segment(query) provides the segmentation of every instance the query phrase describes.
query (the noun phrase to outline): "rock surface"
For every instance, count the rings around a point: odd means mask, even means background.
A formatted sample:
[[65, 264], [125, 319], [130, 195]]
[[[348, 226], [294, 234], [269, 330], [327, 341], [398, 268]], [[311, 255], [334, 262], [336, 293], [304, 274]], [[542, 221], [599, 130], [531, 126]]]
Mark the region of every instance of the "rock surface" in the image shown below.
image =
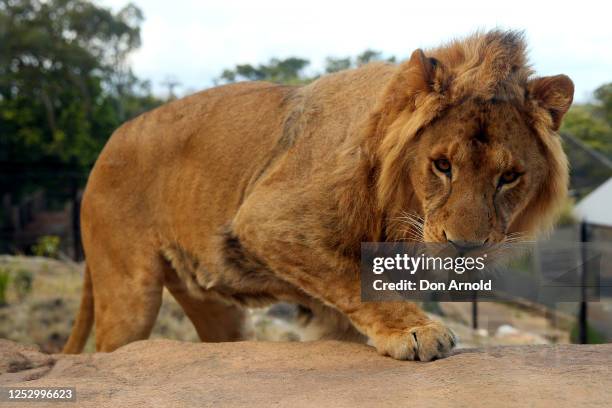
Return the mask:
[[112, 353], [85, 354], [75, 356], [45, 355], [34, 348], [0, 339], [0, 387], [77, 387], [77, 403], [31, 403], [36, 407], [50, 406], [89, 407], [239, 407], [302, 406], [325, 407], [404, 407], [484, 407], [501, 406], [562, 407], [609, 406], [612, 396], [612, 345], [597, 345], [521, 346], [458, 350], [451, 357], [429, 363], [396, 361], [379, 355], [369, 346], [327, 341], [299, 343], [246, 342], [213, 344], [155, 340], [132, 343]]

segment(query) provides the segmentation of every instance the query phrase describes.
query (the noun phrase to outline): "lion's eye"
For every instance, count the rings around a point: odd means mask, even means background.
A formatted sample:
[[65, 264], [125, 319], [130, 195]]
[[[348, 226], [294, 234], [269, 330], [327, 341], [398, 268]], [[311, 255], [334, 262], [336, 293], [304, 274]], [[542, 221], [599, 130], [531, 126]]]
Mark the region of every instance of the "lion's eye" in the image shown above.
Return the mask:
[[441, 172], [446, 174], [450, 174], [451, 170], [451, 164], [449, 160], [444, 158], [441, 158], [434, 161], [434, 164], [437, 170]]
[[507, 171], [502, 174], [500, 178], [499, 183], [500, 185], [513, 183], [515, 181], [519, 178], [520, 174], [518, 172], [514, 171]]

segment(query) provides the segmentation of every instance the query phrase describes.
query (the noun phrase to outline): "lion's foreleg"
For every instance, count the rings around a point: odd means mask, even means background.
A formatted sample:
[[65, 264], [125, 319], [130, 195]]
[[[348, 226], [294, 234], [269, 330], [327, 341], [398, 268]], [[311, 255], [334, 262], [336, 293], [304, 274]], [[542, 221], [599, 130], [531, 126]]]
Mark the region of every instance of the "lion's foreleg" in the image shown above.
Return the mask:
[[255, 256], [280, 278], [313, 297], [338, 310], [348, 317], [353, 325], [361, 332], [370, 338], [380, 353], [401, 359], [428, 361], [446, 355], [455, 346], [455, 339], [452, 332], [439, 323], [431, 320], [414, 303], [404, 302], [361, 302], [359, 271], [359, 266], [355, 262], [338, 257], [332, 252], [314, 248], [299, 242], [299, 237], [295, 237], [289, 232], [278, 234], [274, 231], [267, 230], [265, 222], [252, 223], [246, 218], [234, 223], [233, 232], [240, 242], [251, 254]]

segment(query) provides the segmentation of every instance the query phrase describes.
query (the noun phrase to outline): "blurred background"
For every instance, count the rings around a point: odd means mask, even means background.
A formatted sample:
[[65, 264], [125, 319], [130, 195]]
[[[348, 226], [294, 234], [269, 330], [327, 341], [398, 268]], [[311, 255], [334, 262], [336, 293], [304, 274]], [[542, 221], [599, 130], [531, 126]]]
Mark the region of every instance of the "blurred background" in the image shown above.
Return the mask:
[[[525, 30], [533, 65], [539, 75], [568, 74], [576, 84], [575, 103], [565, 118], [561, 133], [571, 164], [571, 193], [559, 224], [548, 240], [595, 242], [602, 250], [602, 277], [610, 276], [612, 240], [612, 127], [612, 29], [601, 3], [584, 1], [577, 8], [518, 1], [504, 8], [485, 1], [461, 2], [444, 1], [418, 5], [381, 0], [374, 3], [314, 1], [297, 3], [264, 1], [143, 1], [128, 4], [120, 0], [95, 1], [75, 0], [0, 0], [0, 337], [39, 345], [48, 352], [58, 351], [68, 336], [80, 294], [83, 255], [79, 235], [79, 202], [89, 171], [106, 140], [121, 123], [168, 101], [208, 87], [242, 80], [263, 80], [296, 85], [309, 83], [322, 75], [379, 60], [394, 62], [404, 60], [416, 47], [427, 48], [478, 29], [509, 28]], [[428, 311], [447, 322], [461, 336], [461, 346], [535, 343], [612, 342], [612, 302], [603, 291], [601, 301], [546, 305], [521, 300], [493, 303], [426, 304]], [[297, 325], [295, 308], [290, 305], [282, 305], [252, 312], [251, 336], [264, 340], [306, 340], [316, 337], [316, 329]], [[178, 306], [165, 294], [160, 318], [154, 330], [154, 336], [196, 341], [195, 331]], [[536, 262], [529, 262], [526, 268], [546, 268]], [[612, 283], [602, 278], [602, 287]]]

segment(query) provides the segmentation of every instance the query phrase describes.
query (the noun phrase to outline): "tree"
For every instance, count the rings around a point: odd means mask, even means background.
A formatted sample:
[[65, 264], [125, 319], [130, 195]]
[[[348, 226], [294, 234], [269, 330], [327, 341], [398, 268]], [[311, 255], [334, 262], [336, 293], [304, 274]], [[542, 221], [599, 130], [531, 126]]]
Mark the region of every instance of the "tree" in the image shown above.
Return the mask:
[[595, 102], [590, 104], [577, 105], [573, 106], [565, 117], [563, 122], [562, 131], [569, 133], [579, 139], [591, 148], [601, 153], [612, 160], [612, 82], [601, 86], [594, 92]]
[[[320, 77], [321, 73], [316, 73], [309, 75], [304, 71], [310, 64], [309, 60], [301, 58], [290, 57], [285, 59], [272, 58], [267, 64], [262, 64], [255, 66], [248, 64], [237, 65], [232, 69], [226, 69], [215, 82], [218, 84], [235, 82], [240, 81], [268, 81], [282, 84], [293, 85], [306, 84]], [[395, 62], [395, 57], [384, 59], [381, 52], [371, 50], [367, 50], [353, 58], [349, 57], [341, 58], [330, 57], [326, 58], [324, 72], [329, 73], [337, 72], [345, 69], [354, 68], [373, 61], [385, 61]]]
[[378, 51], [368, 49], [353, 58], [349, 57], [341, 58], [327, 57], [326, 62], [325, 72], [330, 73], [337, 72], [346, 69], [355, 68], [368, 63], [378, 61], [395, 62], [395, 56], [384, 58], [382, 53]]
[[142, 13], [136, 6], [129, 4], [117, 13], [84, 0], [0, 0], [0, 162], [3, 178], [2, 191], [19, 191], [30, 184], [40, 184], [40, 174], [48, 175], [50, 171], [63, 172], [86, 173], [112, 131], [123, 121], [160, 103], [151, 95], [150, 86], [135, 77], [126, 61], [127, 55], [140, 45], [140, 28]]
[[584, 196], [612, 176], [612, 169], [609, 163], [612, 159], [612, 84], [606, 84], [599, 87], [594, 93], [595, 98], [594, 103], [574, 105], [566, 115], [561, 130], [562, 134], [567, 135], [579, 140], [579, 142], [572, 141], [572, 138], [564, 137], [566, 143], [565, 148], [570, 162], [571, 172], [571, 187], [577, 197]]
[[608, 83], [603, 85], [596, 89], [594, 93], [597, 103], [595, 108], [596, 114], [598, 114], [602, 119], [606, 121], [609, 126], [612, 126], [612, 83]]
[[238, 81], [251, 80], [251, 81], [262, 80], [286, 84], [301, 84], [309, 81], [310, 79], [304, 75], [303, 71], [309, 64], [308, 60], [294, 57], [290, 57], [285, 59], [272, 58], [268, 64], [262, 64], [255, 66], [248, 64], [236, 65], [234, 69], [228, 69], [224, 70], [217, 82], [224, 83], [229, 83]]

